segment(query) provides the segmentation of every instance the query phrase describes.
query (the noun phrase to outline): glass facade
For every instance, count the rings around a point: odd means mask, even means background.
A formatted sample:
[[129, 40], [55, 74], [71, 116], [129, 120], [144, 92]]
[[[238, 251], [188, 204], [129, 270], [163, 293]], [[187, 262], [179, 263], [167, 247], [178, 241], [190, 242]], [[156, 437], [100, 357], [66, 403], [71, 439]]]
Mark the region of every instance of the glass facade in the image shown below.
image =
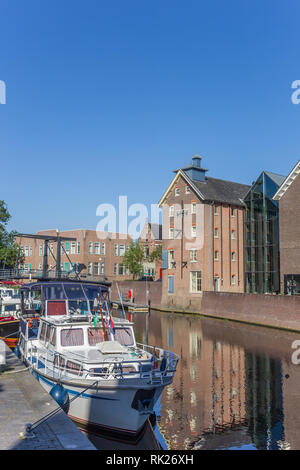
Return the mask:
[[280, 288], [279, 265], [279, 219], [278, 202], [272, 199], [280, 184], [280, 178], [278, 174], [277, 181], [275, 181], [264, 171], [254, 184], [245, 198], [246, 207], [244, 224], [245, 244], [245, 292], [250, 293], [268, 293], [279, 292]]

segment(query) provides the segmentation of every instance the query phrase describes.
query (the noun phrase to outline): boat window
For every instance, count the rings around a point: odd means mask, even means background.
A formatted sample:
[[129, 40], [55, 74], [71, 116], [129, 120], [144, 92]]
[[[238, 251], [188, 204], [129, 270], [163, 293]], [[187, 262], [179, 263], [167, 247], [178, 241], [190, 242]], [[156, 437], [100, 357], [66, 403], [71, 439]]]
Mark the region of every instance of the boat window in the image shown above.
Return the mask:
[[89, 314], [88, 305], [87, 301], [81, 300], [70, 300], [68, 301], [69, 313], [74, 314], [78, 314], [85, 315]]
[[52, 328], [51, 339], [50, 341], [51, 345], [56, 346], [56, 328]]
[[100, 343], [104, 341], [104, 339], [103, 330], [99, 328], [89, 328], [88, 331], [88, 339], [89, 345], [95, 345]]
[[68, 329], [63, 329], [61, 332], [61, 346], [80, 346], [84, 344], [83, 329], [81, 328], [72, 328]]
[[15, 304], [11, 304], [9, 305], [5, 305], [4, 307], [4, 311], [7, 312], [12, 312], [17, 310], [16, 306]]
[[40, 288], [36, 288], [31, 290], [31, 296], [32, 300], [40, 300], [41, 298], [41, 292]]
[[43, 288], [45, 299], [54, 300], [66, 299], [66, 296], [62, 285], [60, 284], [51, 284], [49, 285], [44, 285]]
[[85, 299], [85, 296], [81, 285], [75, 285], [77, 286], [72, 285], [69, 285], [65, 284], [64, 287], [66, 295], [68, 299]]
[[116, 341], [118, 341], [121, 345], [128, 346], [133, 346], [134, 344], [133, 336], [132, 334], [132, 330], [129, 328], [117, 328], [116, 327], [114, 336]]
[[100, 287], [96, 286], [88, 285], [84, 285], [83, 288], [86, 295], [89, 300], [93, 300], [99, 296], [97, 295], [101, 295], [101, 291]]
[[50, 325], [48, 325], [46, 330], [45, 341], [47, 343], [49, 342], [50, 336], [50, 332], [51, 328]]
[[62, 315], [66, 315], [66, 302], [64, 301], [48, 301], [47, 304], [47, 315], [52, 316], [58, 315], [58, 316]]
[[41, 331], [40, 336], [40, 340], [43, 341], [44, 341], [46, 328], [46, 324], [44, 323], [42, 323]]
[[59, 356], [57, 354], [55, 355], [54, 364], [55, 366], [59, 366], [60, 368], [64, 368], [65, 366], [65, 359], [63, 357]]
[[66, 371], [73, 374], [77, 375], [81, 375], [82, 373], [80, 369], [81, 369], [80, 365], [71, 361], [67, 361]]

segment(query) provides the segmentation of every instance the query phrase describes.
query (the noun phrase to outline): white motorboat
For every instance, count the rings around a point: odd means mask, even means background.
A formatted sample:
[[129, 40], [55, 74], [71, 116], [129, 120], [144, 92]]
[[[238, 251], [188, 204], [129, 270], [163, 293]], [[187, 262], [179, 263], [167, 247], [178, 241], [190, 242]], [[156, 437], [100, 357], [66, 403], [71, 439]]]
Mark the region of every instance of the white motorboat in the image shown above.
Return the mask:
[[176, 354], [162, 349], [136, 343], [132, 322], [125, 318], [112, 318], [109, 300], [109, 288], [105, 283], [101, 284], [86, 283], [75, 281], [44, 281], [21, 287], [22, 308], [18, 352], [45, 390], [50, 393], [67, 412], [72, 419], [88, 427], [98, 427], [105, 430], [136, 435], [143, 427], [146, 420], [153, 412], [154, 407], [164, 388], [172, 382], [179, 358]]

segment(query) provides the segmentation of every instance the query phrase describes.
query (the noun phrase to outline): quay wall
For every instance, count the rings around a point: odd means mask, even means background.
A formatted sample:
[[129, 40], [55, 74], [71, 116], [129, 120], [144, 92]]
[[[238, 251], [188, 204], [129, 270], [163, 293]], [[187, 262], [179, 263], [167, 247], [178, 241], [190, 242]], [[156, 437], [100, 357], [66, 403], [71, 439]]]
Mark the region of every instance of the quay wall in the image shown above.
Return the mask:
[[[300, 296], [292, 296], [276, 295], [218, 292], [207, 291], [193, 295], [190, 294], [173, 297], [172, 295], [167, 296], [162, 294], [162, 282], [148, 282], [149, 295], [151, 302], [151, 308], [171, 312], [200, 314], [205, 316], [236, 321], [246, 323], [300, 331]], [[118, 281], [119, 292], [123, 292], [123, 296], [127, 296], [129, 288], [133, 289], [135, 303], [146, 305], [146, 282], [142, 281]], [[119, 299], [116, 283], [113, 282], [111, 290], [111, 298], [115, 300]]]
[[148, 282], [144, 281], [113, 281], [111, 288], [111, 300], [119, 300], [119, 296], [117, 286], [118, 286], [120, 293], [123, 293], [123, 299], [127, 298], [129, 289], [133, 289], [134, 302], [138, 304], [146, 305], [147, 301], [146, 290], [149, 289], [149, 297], [151, 301], [151, 306], [156, 307], [160, 307], [161, 303], [162, 284], [161, 282], [153, 281]]

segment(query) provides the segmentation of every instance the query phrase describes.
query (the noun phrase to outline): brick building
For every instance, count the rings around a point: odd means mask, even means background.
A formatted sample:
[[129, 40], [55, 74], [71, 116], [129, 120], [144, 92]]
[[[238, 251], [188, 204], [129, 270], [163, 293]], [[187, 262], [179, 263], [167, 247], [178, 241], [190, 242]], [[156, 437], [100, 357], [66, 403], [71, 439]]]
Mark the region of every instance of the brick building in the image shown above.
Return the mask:
[[[131, 279], [131, 275], [126, 271], [122, 261], [126, 248], [130, 244], [131, 240], [130, 235], [118, 234], [113, 234], [106, 232], [97, 232], [93, 230], [83, 229], [58, 232], [61, 237], [73, 237], [77, 241], [66, 241], [62, 243], [61, 256], [61, 270], [65, 272], [69, 272], [73, 270], [78, 270], [82, 275], [86, 276], [104, 278], [108, 280], [118, 280]], [[42, 240], [21, 237], [16, 240], [23, 248], [24, 260], [23, 269], [29, 272], [32, 270], [42, 270], [43, 265], [44, 245]], [[55, 272], [56, 268], [57, 246], [56, 242], [50, 241], [48, 247], [48, 271]], [[57, 235], [56, 230], [46, 230], [37, 232], [38, 235]]]
[[189, 166], [175, 170], [175, 176], [159, 202], [163, 215], [162, 304], [170, 307], [176, 306], [188, 309], [191, 300], [201, 296], [202, 291], [215, 291], [244, 292], [244, 215], [245, 205], [243, 199], [249, 190], [250, 186], [205, 176], [207, 170], [201, 167], [201, 157], [195, 154]]
[[279, 202], [279, 222], [280, 244], [280, 291], [289, 294], [300, 294], [300, 175], [300, 160], [298, 162], [284, 181], [274, 196], [274, 200]]
[[143, 246], [145, 255], [145, 260], [143, 264], [144, 268], [144, 274], [151, 276], [156, 280], [161, 278], [162, 276], [161, 260], [157, 259], [153, 261], [149, 261], [149, 257], [157, 247], [162, 245], [162, 225], [160, 224], [150, 223], [147, 218], [139, 239], [141, 245]]

